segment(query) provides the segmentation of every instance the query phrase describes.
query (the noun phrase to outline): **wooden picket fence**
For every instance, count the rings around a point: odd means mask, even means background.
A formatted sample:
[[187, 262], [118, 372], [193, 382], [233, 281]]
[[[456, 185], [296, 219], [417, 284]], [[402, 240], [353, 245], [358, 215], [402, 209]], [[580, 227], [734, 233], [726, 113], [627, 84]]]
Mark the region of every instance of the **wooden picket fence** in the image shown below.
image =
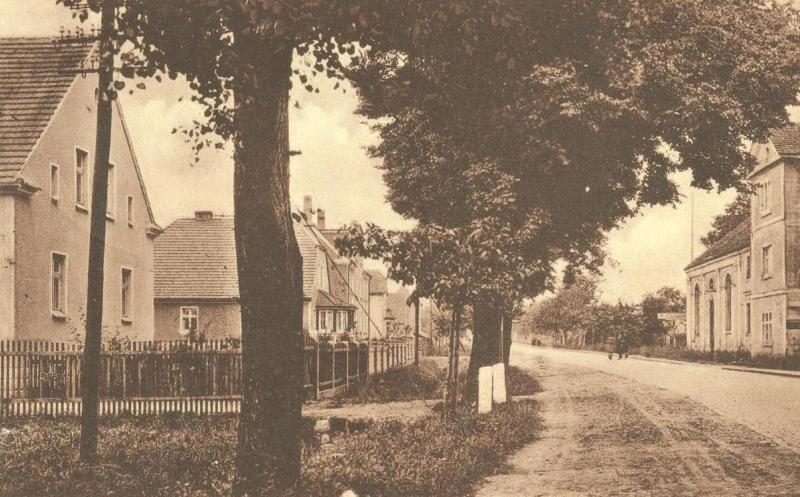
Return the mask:
[[[234, 340], [213, 340], [204, 342], [168, 341], [126, 342], [104, 347], [101, 356], [100, 396], [99, 415], [145, 415], [175, 412], [210, 414], [239, 412], [241, 396], [241, 350], [239, 342]], [[0, 418], [19, 416], [78, 416], [81, 411], [80, 387], [82, 352], [76, 343], [37, 341], [0, 341]], [[392, 340], [367, 343], [343, 342], [333, 344], [321, 343], [307, 336], [304, 349], [304, 386], [307, 398], [317, 398], [340, 391], [372, 373], [406, 364], [413, 360], [413, 343], [409, 340]]]

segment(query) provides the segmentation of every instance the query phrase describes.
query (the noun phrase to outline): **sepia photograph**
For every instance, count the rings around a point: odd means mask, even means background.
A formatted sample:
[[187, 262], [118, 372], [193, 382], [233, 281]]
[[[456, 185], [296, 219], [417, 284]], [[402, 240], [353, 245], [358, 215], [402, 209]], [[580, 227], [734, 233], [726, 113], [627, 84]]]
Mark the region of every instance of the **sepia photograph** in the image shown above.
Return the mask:
[[0, 0], [0, 497], [800, 497], [800, 0]]

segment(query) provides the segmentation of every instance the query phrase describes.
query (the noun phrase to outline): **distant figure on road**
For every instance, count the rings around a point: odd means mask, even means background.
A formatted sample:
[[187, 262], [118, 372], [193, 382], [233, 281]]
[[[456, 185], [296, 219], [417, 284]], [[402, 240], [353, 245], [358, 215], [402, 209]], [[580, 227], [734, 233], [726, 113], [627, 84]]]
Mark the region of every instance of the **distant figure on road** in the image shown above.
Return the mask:
[[615, 346], [615, 350], [618, 355], [618, 359], [621, 360], [624, 353], [627, 358], [627, 344], [624, 335], [619, 335], [616, 340]]

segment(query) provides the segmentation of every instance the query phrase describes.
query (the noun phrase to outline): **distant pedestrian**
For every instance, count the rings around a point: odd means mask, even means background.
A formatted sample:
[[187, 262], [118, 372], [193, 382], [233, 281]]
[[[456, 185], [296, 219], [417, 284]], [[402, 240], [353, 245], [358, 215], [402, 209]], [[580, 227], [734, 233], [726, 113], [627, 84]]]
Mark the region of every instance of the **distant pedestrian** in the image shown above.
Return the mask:
[[615, 345], [616, 353], [618, 354], [618, 358], [620, 361], [623, 357], [623, 355], [626, 351], [626, 346], [625, 339], [624, 335], [618, 335]]

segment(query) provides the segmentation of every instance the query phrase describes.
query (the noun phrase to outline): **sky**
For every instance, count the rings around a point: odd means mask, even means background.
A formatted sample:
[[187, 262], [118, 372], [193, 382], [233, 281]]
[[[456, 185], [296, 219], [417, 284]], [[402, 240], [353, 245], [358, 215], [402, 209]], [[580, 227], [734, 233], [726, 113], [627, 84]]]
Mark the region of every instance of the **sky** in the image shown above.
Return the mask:
[[[323, 83], [320, 93], [312, 95], [295, 84], [290, 107], [290, 147], [302, 153], [292, 158], [290, 191], [294, 205], [301, 206], [303, 195], [311, 195], [315, 208], [325, 208], [328, 226], [336, 226], [354, 221], [375, 223], [387, 228], [402, 229], [413, 224], [393, 211], [385, 200], [386, 192], [377, 160], [369, 157], [365, 149], [379, 140], [367, 122], [355, 114], [358, 98], [346, 84], [346, 94]], [[199, 164], [194, 164], [190, 145], [183, 142], [180, 133], [172, 134], [173, 127], [191, 127], [192, 119], [201, 119], [202, 109], [188, 100], [189, 90], [184, 82], [166, 80], [162, 83], [148, 82], [148, 89], [121, 99], [157, 222], [166, 227], [177, 218], [192, 216], [195, 210], [209, 210], [223, 214], [232, 214], [233, 160], [229, 149], [202, 152]], [[707, 192], [690, 188], [690, 175], [682, 174], [676, 177], [684, 200], [676, 207], [656, 207], [647, 209], [609, 234], [607, 248], [609, 260], [603, 269], [601, 298], [608, 302], [637, 302], [642, 295], [668, 285], [685, 290], [684, 267], [690, 262], [693, 249], [695, 257], [703, 250], [697, 239], [709, 230], [712, 221], [735, 196], [734, 192]], [[57, 34], [61, 26], [74, 27], [76, 23], [67, 9], [55, 5], [55, 0], [0, 0], [0, 36], [48, 36]], [[690, 198], [694, 205], [692, 222]]]

